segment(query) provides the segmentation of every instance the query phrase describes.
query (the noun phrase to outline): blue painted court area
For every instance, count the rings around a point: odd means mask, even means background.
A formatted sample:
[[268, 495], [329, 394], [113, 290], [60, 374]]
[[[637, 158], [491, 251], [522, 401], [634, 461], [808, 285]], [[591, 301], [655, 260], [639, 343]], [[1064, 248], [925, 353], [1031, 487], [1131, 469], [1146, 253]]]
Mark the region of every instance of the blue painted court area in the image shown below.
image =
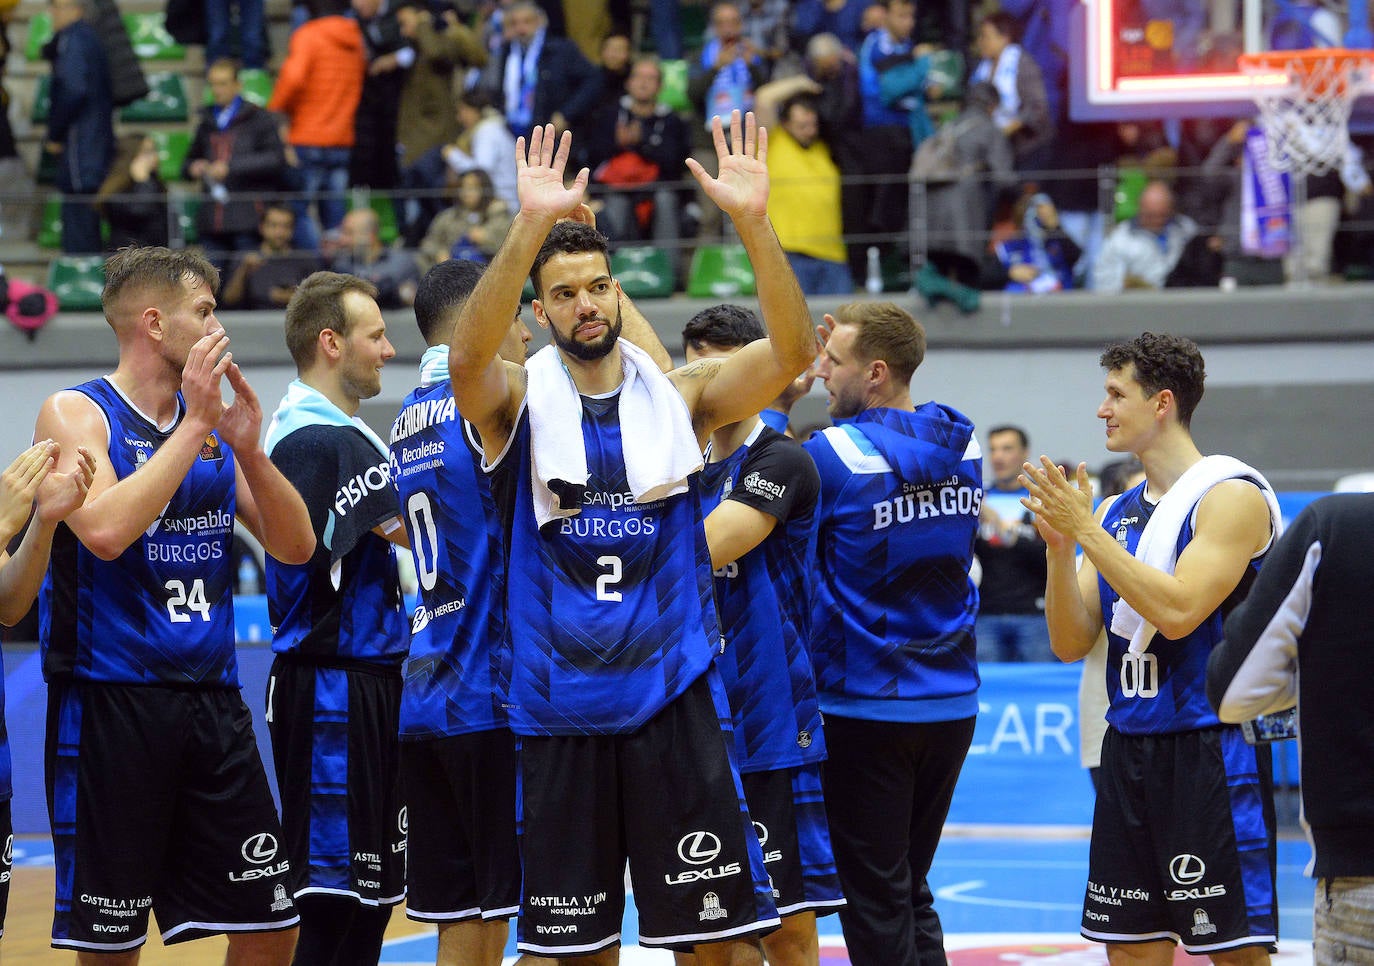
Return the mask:
[[[1106, 962], [1102, 949], [1077, 937], [1089, 850], [1086, 835], [1044, 839], [979, 836], [961, 828], [957, 834], [946, 833], [929, 880], [943, 921], [954, 966], [978, 966], [1014, 958], [1043, 960], [1053, 966], [1081, 966]], [[1313, 881], [1302, 876], [1310, 851], [1305, 840], [1285, 839], [1278, 844], [1281, 952], [1274, 963], [1295, 966], [1311, 962]], [[433, 933], [387, 943], [381, 962], [391, 964], [433, 963], [437, 945]], [[636, 919], [632, 904], [625, 917], [623, 965], [628, 966], [671, 966], [670, 953], [635, 948]], [[821, 919], [822, 966], [845, 966], [847, 962], [837, 916]], [[506, 952], [514, 962], [513, 939]]]

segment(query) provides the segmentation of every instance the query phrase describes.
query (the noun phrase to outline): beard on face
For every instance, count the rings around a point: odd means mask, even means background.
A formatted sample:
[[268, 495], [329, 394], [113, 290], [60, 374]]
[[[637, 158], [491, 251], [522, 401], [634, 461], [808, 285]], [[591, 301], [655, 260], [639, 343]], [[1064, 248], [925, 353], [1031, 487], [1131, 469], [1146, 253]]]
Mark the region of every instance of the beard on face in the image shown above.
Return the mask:
[[558, 348], [576, 359], [584, 361], [596, 361], [609, 354], [621, 334], [623, 324], [621, 308], [617, 305], [615, 317], [604, 334], [594, 342], [578, 342], [574, 336], [564, 337], [555, 326], [550, 325], [553, 339]]

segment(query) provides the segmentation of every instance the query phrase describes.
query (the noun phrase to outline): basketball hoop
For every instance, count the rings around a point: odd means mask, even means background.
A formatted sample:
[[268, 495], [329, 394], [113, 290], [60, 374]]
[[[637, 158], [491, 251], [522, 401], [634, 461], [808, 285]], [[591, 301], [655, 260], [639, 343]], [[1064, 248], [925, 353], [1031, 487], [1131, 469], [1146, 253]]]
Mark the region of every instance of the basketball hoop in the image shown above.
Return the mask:
[[1272, 163], [1277, 169], [1312, 175], [1340, 167], [1349, 142], [1348, 125], [1355, 97], [1374, 87], [1374, 50], [1322, 49], [1272, 51], [1244, 54], [1239, 57], [1239, 69], [1250, 77], [1252, 95], [1258, 105]]

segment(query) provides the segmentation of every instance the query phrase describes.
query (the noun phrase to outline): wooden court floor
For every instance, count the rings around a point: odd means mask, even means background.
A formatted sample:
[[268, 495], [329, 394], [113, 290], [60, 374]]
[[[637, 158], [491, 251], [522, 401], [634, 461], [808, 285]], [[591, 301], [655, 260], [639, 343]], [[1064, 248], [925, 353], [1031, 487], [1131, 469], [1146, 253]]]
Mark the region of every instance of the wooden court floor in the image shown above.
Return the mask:
[[[32, 964], [73, 963], [76, 957], [70, 952], [54, 950], [50, 946], [55, 871], [51, 868], [18, 867], [13, 870], [8, 911], [6, 918], [4, 938], [0, 942], [0, 960], [7, 966], [28, 966]], [[228, 941], [222, 936], [164, 947], [154, 930], [143, 950], [140, 962], [143, 966], [222, 966]], [[386, 934], [389, 939], [427, 931], [424, 926], [405, 919], [402, 906], [397, 906]]]

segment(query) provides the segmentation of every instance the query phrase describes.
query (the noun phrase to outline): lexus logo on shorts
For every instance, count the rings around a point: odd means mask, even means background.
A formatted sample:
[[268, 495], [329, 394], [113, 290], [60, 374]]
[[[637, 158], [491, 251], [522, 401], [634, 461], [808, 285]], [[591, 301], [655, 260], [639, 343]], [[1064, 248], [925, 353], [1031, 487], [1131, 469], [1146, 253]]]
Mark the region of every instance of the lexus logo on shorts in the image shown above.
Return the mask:
[[715, 860], [721, 851], [721, 843], [717, 836], [709, 832], [701, 831], [696, 831], [685, 836], [680, 840], [676, 851], [683, 861], [693, 865], [705, 865]]
[[1199, 882], [1205, 874], [1205, 862], [1195, 855], [1185, 853], [1174, 856], [1169, 865], [1170, 875], [1176, 883], [1183, 885], [1189, 885]]
[[753, 824], [760, 846], [767, 845], [769, 834], [767, 827], [758, 821], [754, 821]]
[[407, 834], [408, 830], [408, 814], [406, 806], [402, 806], [398, 814], [398, 830], [402, 835]]
[[11, 834], [7, 839], [3, 856], [3, 866], [10, 866], [12, 862], [13, 850], [13, 835]]
[[253, 835], [244, 842], [241, 848], [241, 854], [246, 861], [255, 864], [266, 864], [274, 858], [278, 850], [278, 843], [274, 836], [269, 833], [264, 832]]

